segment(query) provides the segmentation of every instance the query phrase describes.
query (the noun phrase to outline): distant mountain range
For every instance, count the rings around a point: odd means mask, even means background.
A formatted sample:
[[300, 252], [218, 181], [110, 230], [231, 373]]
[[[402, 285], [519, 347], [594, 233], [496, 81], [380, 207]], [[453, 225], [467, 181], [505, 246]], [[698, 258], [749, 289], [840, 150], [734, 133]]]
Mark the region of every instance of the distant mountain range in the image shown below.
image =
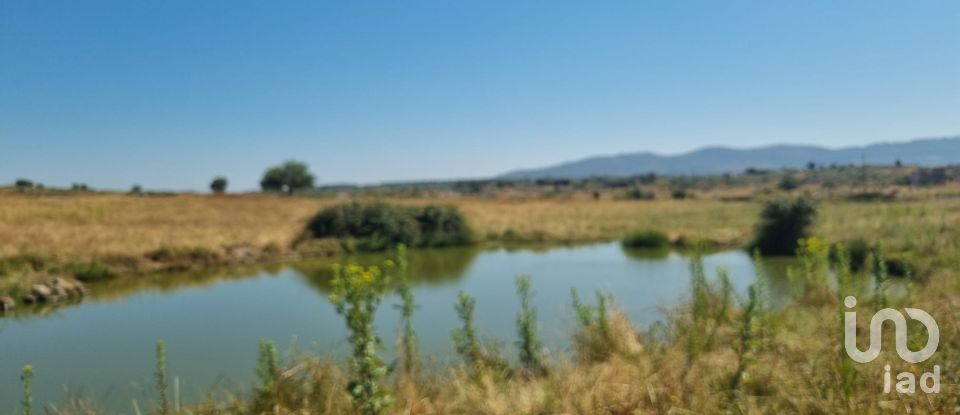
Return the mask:
[[547, 167], [512, 171], [498, 177], [507, 179], [578, 178], [604, 176], [633, 176], [652, 172], [662, 175], [702, 175], [741, 172], [748, 168], [765, 169], [802, 168], [812, 161], [819, 165], [859, 163], [864, 160], [869, 164], [892, 164], [899, 160], [906, 164], [929, 166], [960, 164], [960, 136], [944, 138], [921, 139], [905, 142], [871, 144], [865, 146], [830, 149], [822, 147], [797, 145], [777, 145], [748, 149], [737, 149], [725, 147], [709, 147], [679, 155], [667, 156], [646, 152], [606, 156], [597, 156]]

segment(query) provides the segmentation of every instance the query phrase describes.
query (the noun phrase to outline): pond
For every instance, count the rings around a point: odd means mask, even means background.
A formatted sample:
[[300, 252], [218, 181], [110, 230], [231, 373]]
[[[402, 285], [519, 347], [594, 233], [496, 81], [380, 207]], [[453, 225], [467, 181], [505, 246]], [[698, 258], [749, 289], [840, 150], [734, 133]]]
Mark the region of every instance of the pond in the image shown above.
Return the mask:
[[[253, 384], [259, 340], [273, 340], [280, 351], [295, 349], [324, 356], [343, 356], [347, 348], [345, 324], [328, 300], [332, 260], [320, 260], [262, 269], [131, 278], [89, 285], [90, 293], [83, 302], [43, 311], [22, 312], [0, 319], [0, 413], [14, 413], [20, 400], [19, 369], [26, 364], [34, 365], [34, 402], [61, 402], [74, 395], [103, 404], [111, 412], [132, 412], [132, 400], [136, 398], [143, 409], [153, 401], [152, 378], [155, 362], [155, 342], [166, 342], [170, 378], [178, 377], [184, 401], [189, 402], [211, 391], [245, 388]], [[690, 258], [675, 252], [637, 252], [623, 249], [616, 243], [593, 245], [537, 249], [455, 249], [412, 251], [409, 256], [412, 289], [419, 307], [414, 318], [423, 354], [438, 365], [455, 359], [450, 332], [459, 324], [453, 307], [459, 290], [476, 297], [476, 324], [483, 337], [503, 343], [505, 355], [515, 356], [516, 316], [519, 305], [513, 281], [518, 274], [531, 275], [543, 343], [553, 355], [568, 353], [574, 318], [570, 305], [570, 287], [576, 287], [584, 299], [592, 303], [596, 289], [611, 293], [640, 329], [662, 318], [661, 310], [686, 299], [690, 280]], [[716, 267], [726, 267], [740, 296], [759, 275], [750, 256], [743, 251], [725, 251], [704, 256], [709, 279], [716, 279]], [[398, 297], [386, 297], [376, 317], [378, 331], [390, 357], [399, 324]], [[770, 295], [785, 291], [785, 260], [772, 260], [761, 263]], [[374, 264], [384, 258], [362, 255], [348, 260]]]

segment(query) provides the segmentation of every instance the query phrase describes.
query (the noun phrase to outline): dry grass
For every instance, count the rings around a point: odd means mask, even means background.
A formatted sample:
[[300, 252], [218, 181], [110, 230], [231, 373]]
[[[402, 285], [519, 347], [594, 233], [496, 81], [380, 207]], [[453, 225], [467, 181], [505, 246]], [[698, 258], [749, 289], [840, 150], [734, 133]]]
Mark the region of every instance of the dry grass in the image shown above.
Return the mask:
[[[28, 254], [65, 259], [87, 258], [108, 255], [140, 256], [147, 252], [162, 248], [220, 248], [225, 245], [241, 244], [289, 246], [310, 216], [323, 207], [343, 200], [255, 195], [217, 197], [198, 195], [135, 197], [114, 194], [57, 196], [29, 196], [0, 192], [0, 257]], [[680, 236], [707, 238], [724, 245], [742, 245], [751, 237], [759, 206], [757, 202], [724, 202], [716, 199], [635, 201], [572, 199], [536, 199], [526, 200], [446, 198], [394, 200], [401, 203], [448, 203], [456, 205], [466, 214], [481, 241], [569, 242], [618, 239], [634, 229], [659, 230], [674, 239]], [[921, 193], [922, 199], [884, 203], [822, 202], [816, 233], [831, 241], [851, 239], [856, 236], [880, 242], [896, 251], [910, 251], [921, 255], [960, 251], [960, 204], [953, 198], [943, 199]]]
[[258, 245], [273, 243], [286, 245], [301, 228], [306, 219], [327, 202], [323, 200], [266, 196], [215, 197], [192, 195], [137, 197], [117, 195], [47, 196], [22, 196], [9, 194], [0, 196], [0, 255], [33, 254], [60, 258], [97, 256], [109, 254], [138, 255], [161, 248], [194, 247], [217, 247], [228, 244], [252, 243]]

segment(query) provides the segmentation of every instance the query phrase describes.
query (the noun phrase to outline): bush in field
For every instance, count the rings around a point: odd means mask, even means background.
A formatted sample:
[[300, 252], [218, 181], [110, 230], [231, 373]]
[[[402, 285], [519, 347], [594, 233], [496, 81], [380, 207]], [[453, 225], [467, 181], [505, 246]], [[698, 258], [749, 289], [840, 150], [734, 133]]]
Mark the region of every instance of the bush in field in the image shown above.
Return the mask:
[[799, 239], [809, 237], [809, 229], [812, 224], [816, 214], [816, 208], [810, 201], [804, 198], [796, 198], [794, 199], [780, 199], [766, 203], [761, 213], [761, 219], [757, 229], [755, 238], [751, 246], [751, 250], [755, 249], [764, 255], [792, 255], [796, 253]]
[[210, 186], [211, 191], [217, 194], [221, 194], [225, 192], [227, 188], [228, 184], [227, 178], [222, 176], [218, 176], [211, 181]]
[[625, 193], [625, 198], [629, 200], [654, 200], [657, 196], [652, 192], [646, 191], [642, 189], [637, 188], [633, 188]]
[[420, 232], [419, 246], [435, 247], [465, 245], [470, 243], [471, 237], [471, 232], [465, 218], [457, 208], [452, 206], [427, 205], [416, 213], [416, 219]]
[[399, 206], [383, 203], [358, 203], [354, 202], [325, 208], [310, 220], [306, 230], [314, 237], [355, 238], [358, 242], [358, 247], [363, 250], [382, 250], [401, 244], [414, 247], [437, 247], [469, 244], [471, 237], [471, 232], [465, 217], [455, 207], [431, 205], [420, 207]]
[[668, 239], [666, 235], [661, 232], [653, 230], [643, 230], [634, 232], [626, 236], [622, 241], [622, 245], [627, 248], [648, 249], [659, 249], [667, 247], [668, 243]]
[[288, 194], [292, 194], [296, 191], [306, 189], [313, 187], [315, 178], [310, 172], [307, 165], [303, 163], [295, 161], [287, 161], [281, 165], [270, 168], [264, 174], [260, 183], [263, 191], [268, 192], [283, 192]]
[[330, 207], [324, 209], [311, 219], [307, 226], [307, 230], [315, 237], [354, 238], [358, 239], [362, 249], [369, 250], [380, 250], [400, 244], [415, 246], [420, 236], [420, 229], [410, 208], [397, 206], [384, 203], [375, 203], [363, 204], [354, 202]]
[[838, 260], [841, 249], [844, 250], [847, 256], [847, 260], [850, 271], [857, 272], [864, 269], [867, 259], [871, 252], [871, 247], [869, 243], [862, 238], [856, 238], [845, 243], [835, 245], [831, 247], [831, 257], [834, 261]]
[[789, 174], [785, 174], [781, 179], [778, 185], [778, 189], [785, 191], [791, 191], [799, 187], [799, 182], [793, 176]]
[[34, 187], [34, 183], [30, 180], [20, 178], [22, 179], [17, 179], [14, 184], [15, 187], [20, 188], [32, 188]]

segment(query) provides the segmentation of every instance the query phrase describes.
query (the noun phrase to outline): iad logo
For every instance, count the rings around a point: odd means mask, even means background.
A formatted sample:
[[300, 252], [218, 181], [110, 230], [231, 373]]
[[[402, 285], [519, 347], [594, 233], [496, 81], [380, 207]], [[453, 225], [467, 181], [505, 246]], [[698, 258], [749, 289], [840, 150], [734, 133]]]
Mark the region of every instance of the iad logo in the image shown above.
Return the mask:
[[[903, 314], [894, 309], [886, 308], [876, 312], [871, 320], [869, 348], [865, 351], [861, 351], [856, 344], [857, 334], [857, 313], [853, 311], [846, 311], [844, 316], [845, 332], [844, 344], [846, 352], [851, 359], [860, 363], [869, 363], [878, 357], [881, 350], [882, 326], [885, 321], [893, 321], [895, 328], [895, 340], [897, 353], [905, 361], [911, 363], [920, 363], [930, 358], [937, 350], [939, 343], [939, 328], [934, 318], [923, 310], [912, 308], [905, 309], [908, 316], [924, 325], [927, 331], [927, 344], [918, 351], [911, 351], [907, 344], [907, 322]], [[932, 373], [924, 373], [920, 380], [920, 388], [926, 393], [939, 393], [940, 368], [936, 364]], [[901, 372], [897, 377], [896, 391], [900, 393], [914, 393], [916, 382], [914, 374], [907, 372]], [[884, 381], [884, 393], [890, 393], [890, 366], [885, 364]], [[856, 297], [849, 296], [844, 299], [845, 306], [851, 309], [855, 307], [857, 303]], [[927, 386], [932, 379], [933, 385]]]

